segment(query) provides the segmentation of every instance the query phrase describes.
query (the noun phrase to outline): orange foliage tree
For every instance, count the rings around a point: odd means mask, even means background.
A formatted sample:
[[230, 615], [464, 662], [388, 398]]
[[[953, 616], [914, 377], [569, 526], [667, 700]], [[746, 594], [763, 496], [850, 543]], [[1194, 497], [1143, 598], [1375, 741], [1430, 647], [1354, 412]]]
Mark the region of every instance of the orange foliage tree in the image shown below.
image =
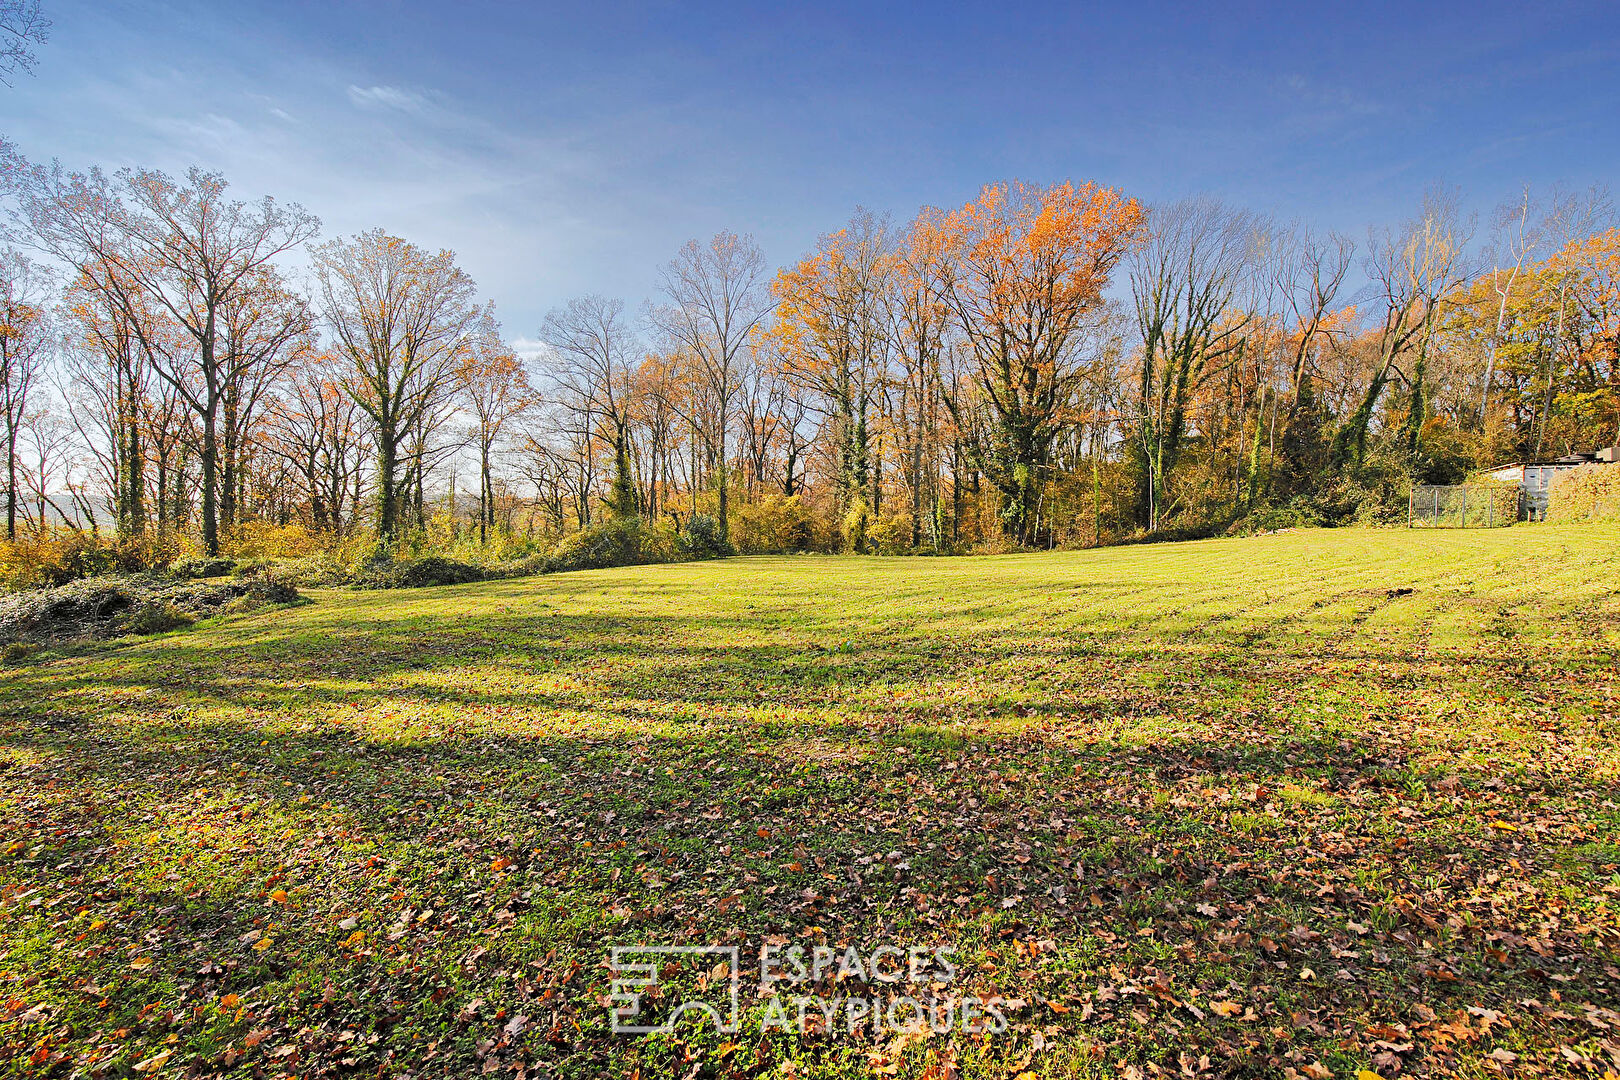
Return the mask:
[[1569, 293], [1578, 318], [1572, 328], [1573, 368], [1565, 409], [1610, 426], [1602, 438], [1612, 434], [1615, 441], [1620, 443], [1620, 229], [1611, 229], [1567, 246], [1553, 261], [1570, 282]]
[[[986, 186], [978, 198], [950, 214], [922, 216], [916, 227], [919, 234], [933, 234], [948, 267], [941, 277], [941, 296], [973, 360], [972, 379], [995, 419], [987, 440], [975, 450], [981, 469], [1001, 495], [1001, 524], [1007, 537], [1023, 545], [1035, 541], [1043, 476], [1053, 442], [1070, 418], [1071, 404], [1084, 374], [1079, 348], [1087, 319], [1101, 307], [1101, 295], [1116, 265], [1138, 240], [1145, 220], [1142, 206], [1114, 189], [1066, 182], [1045, 188], [1015, 182]], [[949, 395], [946, 405], [960, 421], [961, 401]]]
[[838, 509], [844, 513], [862, 498], [870, 477], [871, 408], [884, 380], [888, 347], [888, 290], [895, 269], [886, 222], [868, 212], [860, 210], [848, 226], [821, 238], [817, 250], [796, 264], [780, 271], [770, 285], [777, 312], [766, 336], [786, 376], [816, 395], [834, 441], [834, 477]]

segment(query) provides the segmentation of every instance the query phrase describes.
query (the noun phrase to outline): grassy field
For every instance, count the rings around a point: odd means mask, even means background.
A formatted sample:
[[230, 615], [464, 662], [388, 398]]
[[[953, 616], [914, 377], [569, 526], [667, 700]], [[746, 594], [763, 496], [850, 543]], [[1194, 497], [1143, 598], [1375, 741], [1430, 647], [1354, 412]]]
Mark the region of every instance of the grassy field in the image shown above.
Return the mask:
[[[203, 623], [188, 631], [37, 656], [0, 672], [0, 1076], [734, 1076], [1101, 1076], [1509, 1074], [1620, 1072], [1620, 528], [1542, 526], [1471, 532], [1327, 531], [1087, 552], [962, 559], [750, 558], [395, 592], [321, 592], [301, 608]], [[976, 996], [1006, 1018], [1006, 1030], [767, 1030], [755, 963], [762, 945], [948, 949], [955, 976], [916, 986], [852, 976], [794, 988], [828, 997]], [[611, 1034], [609, 946], [740, 945], [742, 1031], [684, 1022], [670, 1035]], [[671, 968], [667, 978], [696, 994], [713, 975]]]

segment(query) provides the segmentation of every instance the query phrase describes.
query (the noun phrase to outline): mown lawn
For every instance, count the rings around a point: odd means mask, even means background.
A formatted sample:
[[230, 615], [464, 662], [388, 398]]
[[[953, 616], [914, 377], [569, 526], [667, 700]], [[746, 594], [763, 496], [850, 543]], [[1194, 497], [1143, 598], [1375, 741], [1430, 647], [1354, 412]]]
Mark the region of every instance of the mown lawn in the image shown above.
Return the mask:
[[[1521, 1074], [1620, 1071], [1620, 528], [1532, 526], [1486, 532], [1329, 531], [1089, 552], [964, 559], [752, 558], [387, 593], [319, 592], [310, 606], [206, 623], [171, 635], [40, 655], [0, 672], [0, 1075], [470, 1076], [1012, 1076]], [[763, 1033], [752, 958], [763, 945], [951, 947], [956, 979], [927, 990], [991, 1000], [1011, 1024], [1004, 1032]], [[744, 1030], [684, 1024], [669, 1036], [610, 1034], [608, 948], [614, 944], [741, 945]], [[817, 987], [826, 996], [897, 993], [895, 985], [849, 978]]]

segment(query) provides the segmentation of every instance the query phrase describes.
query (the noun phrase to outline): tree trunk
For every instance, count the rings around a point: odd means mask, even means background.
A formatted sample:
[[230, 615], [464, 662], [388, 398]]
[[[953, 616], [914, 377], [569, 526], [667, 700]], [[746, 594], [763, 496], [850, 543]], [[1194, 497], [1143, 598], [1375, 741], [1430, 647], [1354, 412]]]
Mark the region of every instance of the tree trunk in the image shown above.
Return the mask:
[[385, 426], [380, 425], [378, 444], [378, 474], [377, 478], [379, 515], [378, 522], [378, 532], [381, 539], [390, 540], [394, 538], [398, 529], [398, 492], [396, 484], [397, 452], [395, 433], [391, 423]]
[[209, 556], [217, 556], [220, 552], [218, 522], [218, 446], [214, 419], [211, 414], [204, 414], [201, 450], [202, 496], [202, 536], [205, 552]]

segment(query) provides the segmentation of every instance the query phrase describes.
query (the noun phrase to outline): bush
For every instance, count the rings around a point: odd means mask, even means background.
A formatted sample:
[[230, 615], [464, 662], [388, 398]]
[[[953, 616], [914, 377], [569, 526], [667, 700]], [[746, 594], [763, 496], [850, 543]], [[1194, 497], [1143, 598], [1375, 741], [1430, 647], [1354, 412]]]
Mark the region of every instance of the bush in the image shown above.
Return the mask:
[[137, 635], [150, 635], [190, 626], [196, 620], [169, 601], [160, 600], [138, 603], [113, 623], [117, 634]]
[[277, 575], [302, 587], [333, 587], [353, 584], [365, 572], [380, 562], [388, 561], [391, 555], [370, 537], [361, 533], [338, 539], [333, 537], [327, 546], [308, 556], [296, 559], [280, 561], [275, 564]]
[[857, 496], [852, 502], [842, 521], [842, 536], [845, 551], [858, 554], [863, 553], [867, 550], [867, 535], [871, 522], [871, 508], [864, 498]]
[[735, 548], [721, 536], [718, 517], [700, 513], [690, 516], [680, 538], [681, 550], [697, 559], [724, 557], [737, 553]]
[[115, 570], [118, 562], [115, 546], [92, 534], [76, 531], [7, 543], [0, 561], [8, 590], [19, 590], [63, 585], [81, 578]]
[[1262, 533], [1285, 529], [1319, 527], [1325, 524], [1318, 509], [1308, 498], [1296, 497], [1281, 505], [1260, 507], [1245, 518], [1234, 523], [1227, 532], [1231, 535]]
[[674, 536], [666, 530], [648, 525], [637, 518], [613, 518], [591, 526], [560, 541], [545, 561], [545, 573], [674, 561], [677, 547]]
[[276, 560], [304, 558], [320, 553], [332, 545], [333, 538], [330, 534], [312, 530], [297, 524], [278, 525], [263, 521], [248, 521], [239, 524], [230, 537], [225, 538], [222, 545], [230, 555], [240, 560], [253, 558]]
[[915, 549], [912, 542], [913, 518], [909, 510], [883, 517], [870, 525], [867, 536], [870, 549], [876, 554], [894, 554], [910, 552]]
[[1555, 477], [1549, 494], [1548, 521], [1620, 521], [1620, 464], [1589, 464], [1576, 467]]
[[750, 554], [781, 554], [816, 550], [824, 544], [820, 537], [827, 533], [799, 495], [786, 496], [774, 493], [755, 502], [739, 504], [733, 511], [731, 517], [731, 538], [737, 550]]
[[64, 528], [52, 534], [12, 542], [0, 541], [0, 589], [11, 591], [63, 585], [79, 579], [110, 573], [127, 574], [161, 570], [170, 564], [179, 551], [179, 542], [175, 537], [152, 534], [134, 538], [123, 538]]
[[549, 572], [551, 555], [543, 552], [506, 560], [495, 564], [487, 569], [487, 576], [492, 579], [503, 579], [529, 576]]

